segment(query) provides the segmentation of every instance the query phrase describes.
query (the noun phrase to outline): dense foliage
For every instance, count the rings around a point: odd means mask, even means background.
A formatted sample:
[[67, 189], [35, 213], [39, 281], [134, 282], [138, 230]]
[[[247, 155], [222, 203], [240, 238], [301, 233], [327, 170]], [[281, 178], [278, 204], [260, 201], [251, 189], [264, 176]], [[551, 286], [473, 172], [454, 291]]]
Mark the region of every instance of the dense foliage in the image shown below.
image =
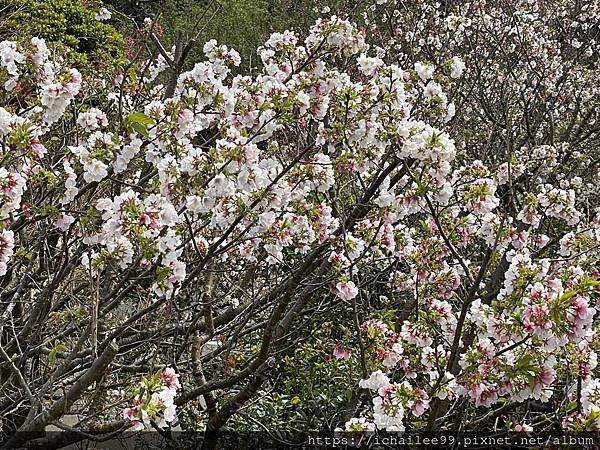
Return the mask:
[[68, 64], [74, 64], [83, 70], [87, 64], [93, 64], [96, 68], [101, 64], [117, 64], [123, 55], [123, 40], [120, 34], [110, 25], [98, 20], [99, 8], [94, 6], [94, 2], [82, 2], [70, 0], [0, 0], [0, 38], [15, 40], [23, 42], [34, 37], [42, 38], [53, 44], [57, 55], [64, 55]]
[[[257, 50], [261, 66], [247, 71], [238, 52], [212, 39], [201, 45], [202, 61], [196, 60], [194, 42], [180, 33], [171, 48], [159, 17], [138, 20], [135, 38], [129, 45], [130, 65], [86, 74], [52, 54], [44, 39], [27, 37], [0, 43], [0, 404], [3, 432], [14, 433], [6, 445], [53, 448], [85, 438], [102, 439], [130, 429], [163, 430], [175, 425], [210, 432], [227, 428], [364, 433], [368, 431], [478, 430], [498, 433], [599, 430], [600, 426], [600, 379], [597, 366], [600, 281], [599, 126], [599, 2], [576, 3], [560, 0], [504, 2], [398, 2], [379, 0], [359, 4], [345, 16], [323, 16], [305, 32], [273, 32]], [[53, 424], [71, 433], [31, 437]], [[100, 5], [90, 9], [99, 20], [109, 16]], [[66, 425], [66, 414], [77, 414], [76, 425]]]

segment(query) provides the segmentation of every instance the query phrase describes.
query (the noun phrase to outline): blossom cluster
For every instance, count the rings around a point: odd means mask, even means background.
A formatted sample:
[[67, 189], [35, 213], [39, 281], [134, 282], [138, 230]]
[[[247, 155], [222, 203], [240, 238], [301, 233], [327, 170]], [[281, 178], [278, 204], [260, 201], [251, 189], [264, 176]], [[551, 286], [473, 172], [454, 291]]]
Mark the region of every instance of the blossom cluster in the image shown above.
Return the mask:
[[145, 429], [153, 429], [151, 425], [154, 422], [158, 428], [164, 428], [176, 420], [176, 406], [174, 402], [177, 392], [181, 387], [179, 380], [179, 376], [172, 368], [168, 367], [163, 370], [158, 372], [150, 378], [144, 378], [140, 384], [138, 391], [133, 400], [130, 407], [126, 408], [122, 411], [122, 417], [127, 420], [133, 425], [132, 430], [137, 431]]
[[[459, 118], [448, 113], [433, 116], [431, 106], [412, 113], [423, 119], [424, 127], [439, 124], [441, 129], [453, 129], [453, 142], [435, 130], [410, 158], [430, 158], [426, 167], [410, 168], [390, 187], [387, 180], [382, 183], [376, 203], [383, 210], [374, 223], [391, 227], [392, 244], [357, 225], [358, 235], [370, 244], [360, 259], [362, 270], [368, 274], [391, 266], [388, 297], [394, 298], [402, 319], [392, 323], [374, 319], [361, 326], [375, 380], [361, 380], [360, 387], [376, 390], [385, 385], [407, 382], [423, 388], [431, 400], [468, 399], [475, 408], [492, 408], [501, 401], [517, 405], [530, 399], [557, 405], [566, 384], [569, 402], [587, 401], [585, 408], [562, 423], [568, 430], [597, 429], [595, 392], [598, 343], [595, 324], [600, 279], [597, 266], [598, 246], [597, 170], [586, 170], [594, 151], [584, 139], [580, 141], [581, 148], [573, 152], [568, 133], [548, 133], [555, 121], [586, 128], [586, 113], [596, 124], [596, 112], [579, 107], [579, 98], [598, 99], [599, 89], [591, 80], [598, 74], [583, 62], [597, 60], [599, 45], [587, 31], [590, 18], [599, 11], [595, 1], [577, 11], [568, 3], [527, 1], [505, 7], [479, 1], [453, 5], [446, 11], [426, 1], [405, 12], [386, 2], [366, 8], [365, 20], [388, 41], [380, 53], [404, 62], [411, 70], [411, 85], [420, 87], [424, 101], [431, 98], [449, 111], [454, 100], [463, 99]], [[530, 97], [562, 99], [539, 121], [549, 121], [532, 132], [527, 118]], [[407, 415], [391, 412], [382, 421], [380, 404], [387, 399], [379, 393], [366, 417], [373, 417], [379, 428], [392, 429], [411, 422]], [[500, 111], [513, 128], [496, 131], [496, 106], [503, 101], [500, 92], [516, 99]], [[506, 51], [499, 55], [493, 41], [474, 51], [469, 45], [492, 33], [502, 37]], [[505, 161], [496, 149], [488, 154], [488, 146], [502, 145], [509, 139], [521, 143], [508, 151]], [[376, 60], [362, 60], [361, 65], [371, 75], [382, 69]], [[577, 34], [577, 58], [563, 43]], [[463, 89], [474, 84], [481, 87], [479, 94], [466, 99]], [[513, 419], [511, 430], [529, 432], [530, 425]], [[495, 131], [473, 135], [472, 125]], [[570, 23], [570, 28], [552, 27], [555, 20]], [[413, 126], [405, 136], [410, 140], [421, 129]], [[538, 20], [552, 9], [554, 20]], [[590, 389], [577, 390], [577, 378]], [[561, 93], [556, 92], [556, 81], [561, 79]], [[502, 91], [497, 90], [497, 79], [502, 79]], [[434, 159], [423, 148], [433, 150]]]

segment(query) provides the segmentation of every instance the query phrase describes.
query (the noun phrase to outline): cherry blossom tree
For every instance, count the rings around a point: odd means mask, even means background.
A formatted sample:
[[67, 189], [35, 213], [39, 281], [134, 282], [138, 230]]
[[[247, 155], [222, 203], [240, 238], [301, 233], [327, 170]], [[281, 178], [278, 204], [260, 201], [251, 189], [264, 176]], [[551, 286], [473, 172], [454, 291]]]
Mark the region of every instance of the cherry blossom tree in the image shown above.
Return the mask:
[[[596, 331], [599, 285], [598, 132], [598, 2], [576, 5], [562, 0], [517, 2], [494, 6], [484, 3], [389, 2], [378, 0], [354, 11], [364, 27], [337, 16], [319, 19], [306, 35], [274, 32], [259, 50], [263, 69], [255, 75], [232, 75], [241, 60], [237, 52], [211, 40], [204, 45], [205, 60], [181, 72], [189, 44], [180, 42], [168, 52], [156, 37], [152, 19], [141, 32], [159, 49], [130, 62], [116, 78], [102, 75], [85, 77], [51, 53], [43, 39], [0, 43], [0, 387], [2, 430], [13, 434], [6, 445], [54, 448], [83, 439], [103, 440], [128, 430], [153, 429], [162, 432], [177, 423], [180, 410], [194, 411], [206, 432], [217, 431], [270, 380], [282, 357], [303, 338], [300, 318], [325, 306], [351, 314], [351, 338], [331, 349], [335, 358], [357, 362], [361, 373], [349, 388], [355, 391], [348, 422], [338, 422], [339, 432], [483, 429], [502, 419], [506, 431], [528, 432], [557, 424], [568, 431], [597, 430], [600, 413]], [[383, 293], [394, 320], [376, 319], [374, 297]], [[78, 423], [68, 426], [63, 419], [68, 413], [78, 413]], [[42, 436], [50, 424], [66, 433]]]

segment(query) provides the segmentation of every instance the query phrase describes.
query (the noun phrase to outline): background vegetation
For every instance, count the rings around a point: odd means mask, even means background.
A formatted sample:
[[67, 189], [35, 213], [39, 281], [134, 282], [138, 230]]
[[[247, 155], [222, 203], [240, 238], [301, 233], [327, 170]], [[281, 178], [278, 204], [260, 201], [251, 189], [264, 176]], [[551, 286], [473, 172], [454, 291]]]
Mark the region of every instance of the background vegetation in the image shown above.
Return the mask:
[[117, 25], [125, 35], [135, 35], [135, 26], [140, 26], [146, 16], [157, 20], [165, 43], [171, 45], [175, 42], [176, 34], [180, 32], [196, 37], [198, 44], [191, 52], [186, 61], [186, 67], [203, 58], [201, 44], [215, 38], [220, 43], [236, 49], [242, 58], [241, 72], [248, 71], [258, 65], [256, 50], [272, 32], [288, 29], [307, 30], [320, 15], [320, 11], [334, 11], [343, 10], [346, 6], [344, 0], [155, 0], [142, 2], [134, 0], [109, 0], [105, 2], [121, 13], [117, 15]]
[[92, 1], [87, 3], [71, 0], [0, 0], [0, 40], [10, 39], [25, 42], [30, 40], [32, 36], [40, 37], [53, 44], [57, 54], [65, 56], [66, 60], [81, 69], [85, 69], [88, 64], [95, 66], [108, 62], [112, 65], [117, 64], [123, 57], [123, 37], [112, 25], [101, 22], [95, 19], [96, 14], [92, 8]]

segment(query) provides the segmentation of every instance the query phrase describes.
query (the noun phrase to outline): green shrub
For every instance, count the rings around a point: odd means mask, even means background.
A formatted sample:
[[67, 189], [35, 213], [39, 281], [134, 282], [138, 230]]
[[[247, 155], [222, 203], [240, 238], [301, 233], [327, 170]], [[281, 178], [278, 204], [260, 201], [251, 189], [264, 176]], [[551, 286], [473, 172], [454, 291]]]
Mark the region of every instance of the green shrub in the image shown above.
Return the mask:
[[76, 0], [0, 0], [0, 40], [9, 39], [20, 41], [28, 40], [33, 36], [44, 38], [48, 43], [52, 43], [57, 53], [63, 53], [68, 63], [84, 70], [96, 67], [108, 62], [113, 66], [123, 59], [123, 37], [110, 25], [94, 19], [100, 5], [96, 2], [83, 2]]

